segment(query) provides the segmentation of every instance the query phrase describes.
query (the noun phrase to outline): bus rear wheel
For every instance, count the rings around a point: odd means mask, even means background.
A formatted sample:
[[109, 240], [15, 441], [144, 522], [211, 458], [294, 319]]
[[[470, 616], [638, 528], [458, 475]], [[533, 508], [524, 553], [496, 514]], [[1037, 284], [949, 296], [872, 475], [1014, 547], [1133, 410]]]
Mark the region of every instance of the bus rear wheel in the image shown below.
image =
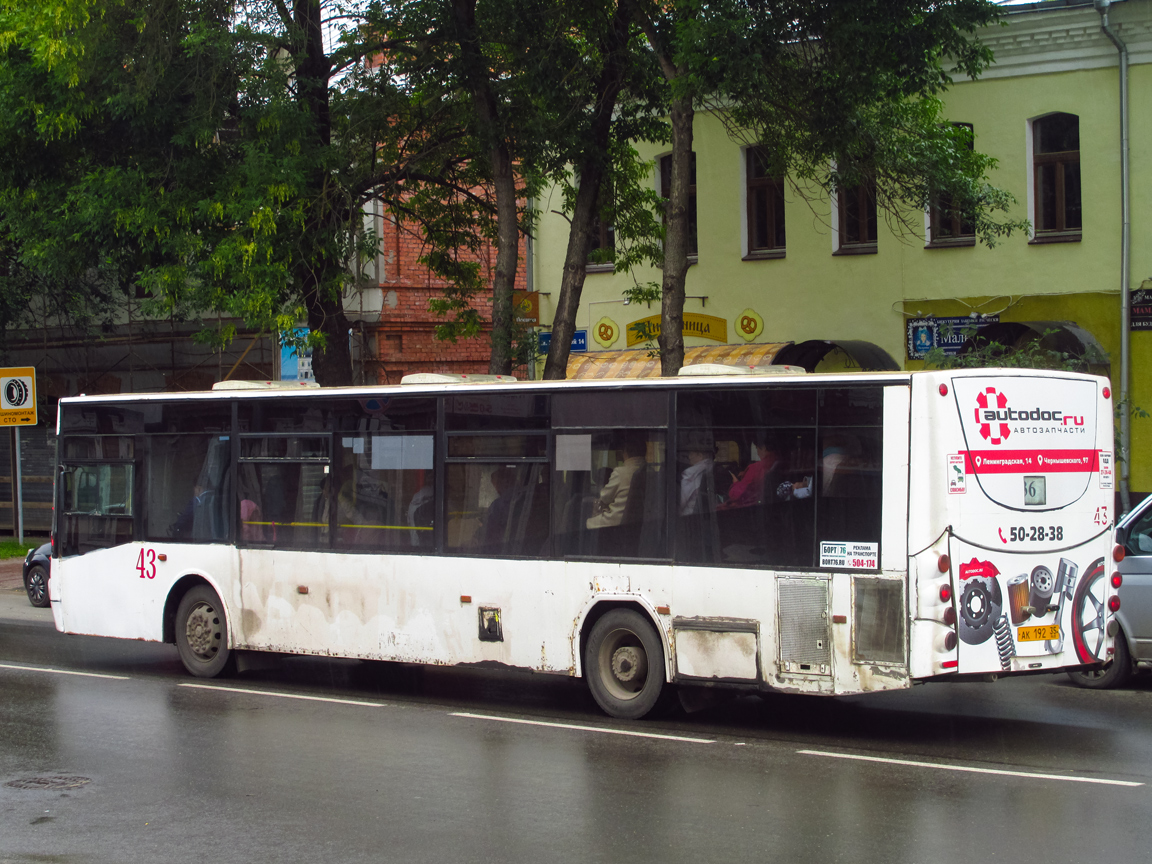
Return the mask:
[[216, 593], [207, 585], [197, 585], [188, 591], [181, 600], [177, 610], [175, 622], [175, 640], [181, 660], [188, 672], [194, 676], [207, 678], [216, 677], [232, 668], [232, 657], [228, 644], [228, 634], [227, 621], [223, 606]]
[[584, 666], [589, 688], [597, 704], [609, 715], [621, 719], [639, 719], [653, 710], [659, 702], [664, 685], [665, 672], [662, 642], [645, 616], [629, 609], [615, 609], [602, 616], [594, 625], [585, 646]]
[[1120, 687], [1127, 683], [1133, 672], [1132, 663], [1124, 632], [1119, 630], [1114, 638], [1115, 649], [1111, 665], [1106, 669], [1072, 670], [1067, 673], [1072, 681], [1081, 687], [1092, 689], [1111, 689]]

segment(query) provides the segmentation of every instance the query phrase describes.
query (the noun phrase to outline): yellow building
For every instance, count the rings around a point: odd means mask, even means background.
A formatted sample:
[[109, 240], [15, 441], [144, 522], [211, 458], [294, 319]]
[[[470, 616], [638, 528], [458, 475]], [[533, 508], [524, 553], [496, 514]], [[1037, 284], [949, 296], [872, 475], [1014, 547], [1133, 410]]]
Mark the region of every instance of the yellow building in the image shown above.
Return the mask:
[[[1016, 6], [1004, 16], [1007, 24], [981, 34], [997, 61], [978, 81], [959, 80], [945, 96], [947, 119], [972, 126], [976, 148], [1000, 161], [990, 180], [1017, 198], [1011, 217], [1030, 219], [1032, 228], [989, 249], [964, 232], [970, 227], [917, 212], [898, 219], [869, 217], [866, 202], [800, 195], [788, 184], [767, 188], [747, 150], [729, 138], [719, 120], [703, 111], [695, 116], [698, 257], [687, 275], [685, 345], [694, 346], [857, 340], [875, 344], [906, 369], [922, 366], [918, 350], [957, 331], [946, 319], [996, 325], [1011, 338], [1028, 326], [1043, 333], [1055, 321], [1079, 325], [1057, 334], [1071, 344], [1101, 347], [1101, 368], [1117, 380], [1121, 369], [1122, 197], [1120, 51], [1102, 29], [1102, 16], [1092, 2], [1059, 1]], [[1152, 305], [1152, 61], [1152, 0], [1123, 0], [1108, 9], [1108, 26], [1127, 49], [1130, 117], [1130, 289], [1139, 314], [1142, 284]], [[620, 274], [590, 266], [576, 325], [586, 336], [588, 353], [645, 346], [635, 325], [659, 315], [659, 304], [626, 304], [621, 293], [634, 282], [660, 281], [659, 270]], [[551, 319], [560, 281], [569, 223], [551, 211], [560, 209], [559, 192], [535, 203], [543, 215], [531, 263], [543, 323]], [[1131, 334], [1130, 402], [1152, 414], [1152, 331]], [[1135, 418], [1131, 425], [1133, 494], [1152, 491], [1152, 419]], [[831, 350], [818, 368], [853, 366], [853, 351]], [[650, 145], [642, 154], [654, 162], [653, 182], [659, 190], [661, 149]], [[1152, 327], [1136, 314], [1133, 327]]]

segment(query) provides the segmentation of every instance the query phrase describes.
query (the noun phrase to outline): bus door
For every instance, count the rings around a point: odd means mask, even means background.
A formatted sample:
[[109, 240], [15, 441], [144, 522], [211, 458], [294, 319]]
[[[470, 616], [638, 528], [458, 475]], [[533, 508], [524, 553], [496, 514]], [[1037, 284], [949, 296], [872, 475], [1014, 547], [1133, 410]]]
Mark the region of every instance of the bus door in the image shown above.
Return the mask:
[[958, 474], [960, 493], [948, 495], [952, 536], [950, 543], [961, 673], [993, 673], [1074, 664], [1073, 607], [1078, 588], [1108, 548], [1107, 521], [1100, 514], [1111, 502], [1111, 471], [1100, 472], [1102, 451], [1110, 465], [1111, 449], [1099, 450], [1100, 429], [1110, 429], [1110, 417], [1097, 415], [1105, 380], [1084, 377], [1032, 376], [1017, 374], [954, 377], [951, 381], [964, 446], [947, 455], [950, 470]]
[[129, 637], [137, 636], [140, 598], [135, 560], [139, 550], [132, 542], [137, 511], [135, 450], [133, 436], [66, 437], [62, 443], [58, 485], [57, 553], [62, 557], [54, 563], [52, 577], [60, 580], [53, 594], [67, 599], [62, 608], [65, 631]]

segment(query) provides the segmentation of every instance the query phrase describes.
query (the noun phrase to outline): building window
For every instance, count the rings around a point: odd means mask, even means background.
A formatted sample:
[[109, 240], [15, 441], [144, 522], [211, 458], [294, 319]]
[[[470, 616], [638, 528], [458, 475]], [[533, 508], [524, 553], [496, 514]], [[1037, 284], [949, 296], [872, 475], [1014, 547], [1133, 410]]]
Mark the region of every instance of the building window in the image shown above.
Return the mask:
[[751, 147], [746, 150], [746, 181], [748, 258], [772, 258], [784, 256], [785, 245], [784, 178], [771, 173], [766, 153], [760, 148]]
[[591, 272], [610, 272], [614, 271], [615, 243], [615, 229], [609, 220], [605, 218], [605, 212], [611, 200], [611, 190], [607, 182], [601, 184], [600, 197], [591, 227], [588, 247], [587, 270]]
[[[941, 194], [936, 196], [930, 210], [929, 220], [929, 246], [938, 247], [971, 246], [975, 245], [975, 224], [973, 219], [959, 210], [952, 196]], [[973, 147], [973, 125], [964, 123], [955, 123], [953, 127], [967, 130], [968, 136], [967, 147], [970, 151]]]
[[838, 216], [838, 241], [836, 254], [873, 254], [877, 252], [877, 210], [875, 185], [873, 181], [868, 181], [853, 187], [841, 189], [837, 192]]
[[[690, 183], [689, 188], [687, 253], [690, 260], [695, 260], [698, 254], [696, 163], [696, 154], [692, 152], [690, 162]], [[660, 195], [666, 199], [670, 197], [671, 154], [660, 157]]]
[[1055, 113], [1033, 121], [1032, 129], [1035, 211], [1035, 231], [1034, 242], [1044, 242], [1080, 239], [1082, 227], [1082, 208], [1078, 116], [1065, 113]]

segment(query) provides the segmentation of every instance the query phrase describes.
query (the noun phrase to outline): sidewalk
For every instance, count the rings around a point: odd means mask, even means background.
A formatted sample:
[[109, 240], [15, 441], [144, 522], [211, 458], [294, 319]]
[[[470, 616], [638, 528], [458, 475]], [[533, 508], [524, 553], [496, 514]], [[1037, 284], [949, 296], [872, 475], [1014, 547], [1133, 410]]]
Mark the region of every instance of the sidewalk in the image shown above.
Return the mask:
[[0, 591], [6, 591], [10, 589], [17, 589], [23, 593], [22, 567], [23, 565], [23, 558], [14, 558], [12, 559], [0, 560]]

